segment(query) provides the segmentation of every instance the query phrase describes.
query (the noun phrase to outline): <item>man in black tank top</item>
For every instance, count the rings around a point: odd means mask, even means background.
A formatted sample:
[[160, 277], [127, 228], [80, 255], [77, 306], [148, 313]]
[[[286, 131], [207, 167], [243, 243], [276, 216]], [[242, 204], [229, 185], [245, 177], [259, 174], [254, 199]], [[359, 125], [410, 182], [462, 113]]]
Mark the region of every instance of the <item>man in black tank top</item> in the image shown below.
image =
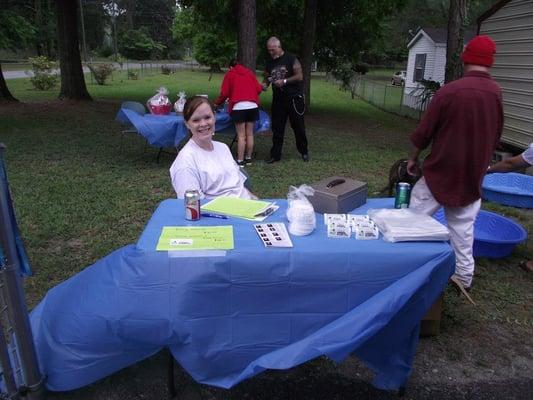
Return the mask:
[[301, 65], [295, 56], [286, 52], [282, 49], [280, 40], [272, 36], [267, 42], [267, 49], [270, 55], [266, 62], [265, 78], [263, 84], [264, 91], [272, 83], [273, 97], [271, 112], [273, 139], [273, 144], [267, 164], [281, 160], [282, 149], [286, 122], [288, 118], [295, 135], [297, 148], [304, 162], [309, 161], [307, 141], [304, 122], [305, 102], [303, 94], [303, 75]]

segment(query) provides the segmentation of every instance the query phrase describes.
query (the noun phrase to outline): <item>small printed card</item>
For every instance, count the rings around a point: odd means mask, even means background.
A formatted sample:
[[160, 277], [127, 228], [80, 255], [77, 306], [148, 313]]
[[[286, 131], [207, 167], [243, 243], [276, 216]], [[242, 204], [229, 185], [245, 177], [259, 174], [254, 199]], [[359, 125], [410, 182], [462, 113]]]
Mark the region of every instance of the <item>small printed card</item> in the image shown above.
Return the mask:
[[284, 223], [269, 223], [267, 224], [254, 224], [254, 227], [259, 237], [262, 241], [265, 247], [293, 247], [293, 245]]
[[368, 215], [342, 214], [324, 214], [324, 222], [327, 228], [327, 232], [328, 238], [351, 238], [352, 232], [357, 240], [374, 240], [379, 238], [379, 231], [374, 222], [370, 219]]

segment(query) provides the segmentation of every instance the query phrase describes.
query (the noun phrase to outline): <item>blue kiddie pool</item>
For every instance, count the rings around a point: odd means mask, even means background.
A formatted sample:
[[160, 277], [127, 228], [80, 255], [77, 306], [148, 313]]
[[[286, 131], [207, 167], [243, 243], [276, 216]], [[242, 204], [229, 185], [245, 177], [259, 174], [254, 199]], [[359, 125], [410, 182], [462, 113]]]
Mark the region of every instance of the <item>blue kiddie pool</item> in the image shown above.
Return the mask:
[[516, 173], [496, 173], [486, 175], [483, 181], [482, 188], [482, 197], [486, 200], [505, 205], [522, 208], [533, 208], [533, 176]]
[[[516, 245], [521, 243], [527, 239], [527, 233], [521, 225], [507, 218], [495, 213], [483, 210], [480, 210], [474, 226], [474, 238], [473, 253], [474, 257], [499, 258], [503, 258], [509, 256]], [[433, 217], [443, 224], [447, 225], [443, 209], [439, 209]]]

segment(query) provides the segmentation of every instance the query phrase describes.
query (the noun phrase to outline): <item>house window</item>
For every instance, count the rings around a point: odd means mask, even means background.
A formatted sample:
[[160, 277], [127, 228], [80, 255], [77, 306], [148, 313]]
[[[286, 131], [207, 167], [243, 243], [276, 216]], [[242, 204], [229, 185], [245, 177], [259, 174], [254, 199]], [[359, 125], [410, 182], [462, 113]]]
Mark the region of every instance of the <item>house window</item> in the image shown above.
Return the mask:
[[426, 54], [416, 54], [413, 81], [418, 82], [424, 79], [425, 66], [426, 62]]

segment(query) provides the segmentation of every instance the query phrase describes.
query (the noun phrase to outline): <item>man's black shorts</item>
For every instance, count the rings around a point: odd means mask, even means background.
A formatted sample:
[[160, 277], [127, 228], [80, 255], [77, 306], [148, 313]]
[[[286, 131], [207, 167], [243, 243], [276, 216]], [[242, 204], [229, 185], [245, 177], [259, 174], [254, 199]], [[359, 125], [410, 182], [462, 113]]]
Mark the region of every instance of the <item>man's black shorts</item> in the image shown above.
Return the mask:
[[254, 122], [258, 120], [259, 118], [259, 110], [257, 107], [252, 109], [236, 110], [232, 110], [231, 114], [230, 115], [234, 123], [247, 122]]

